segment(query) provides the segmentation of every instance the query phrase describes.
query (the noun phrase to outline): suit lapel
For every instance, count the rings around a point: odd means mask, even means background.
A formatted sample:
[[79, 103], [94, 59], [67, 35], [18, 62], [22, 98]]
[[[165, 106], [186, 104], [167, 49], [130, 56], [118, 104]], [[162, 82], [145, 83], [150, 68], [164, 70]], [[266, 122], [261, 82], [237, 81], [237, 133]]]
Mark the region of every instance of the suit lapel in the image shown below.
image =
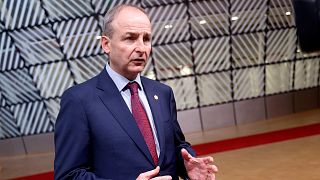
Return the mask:
[[161, 98], [163, 98], [164, 97], [159, 97], [159, 93], [158, 93], [157, 89], [155, 89], [153, 84], [149, 82], [153, 82], [149, 80], [148, 80], [143, 77], [141, 77], [141, 79], [143, 86], [145, 92], [152, 112], [154, 123], [155, 123], [158, 135], [158, 139], [160, 147], [159, 165], [161, 165], [162, 162], [164, 157], [165, 143], [164, 129], [162, 128], [164, 127], [163, 123], [163, 119], [161, 113], [161, 105], [160, 107]]
[[116, 86], [106, 71], [107, 70], [103, 70], [98, 76], [97, 88], [99, 89], [98, 94], [103, 103], [106, 107], [113, 115], [120, 125], [128, 135], [135, 143], [151, 163], [153, 163], [153, 161], [150, 153], [142, 135], [130, 111], [127, 107], [127, 105], [123, 99]]

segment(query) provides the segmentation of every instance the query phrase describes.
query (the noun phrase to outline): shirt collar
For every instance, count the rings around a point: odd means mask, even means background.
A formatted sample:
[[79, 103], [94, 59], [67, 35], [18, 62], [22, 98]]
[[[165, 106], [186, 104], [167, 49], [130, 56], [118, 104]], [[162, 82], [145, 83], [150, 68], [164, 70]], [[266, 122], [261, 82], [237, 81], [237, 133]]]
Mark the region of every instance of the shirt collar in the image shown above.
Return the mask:
[[139, 85], [139, 89], [143, 90], [143, 87], [141, 81], [140, 74], [138, 74], [136, 78], [134, 80], [130, 81], [126, 78], [115, 71], [110, 67], [108, 63], [107, 63], [105, 68], [107, 72], [115, 84], [118, 90], [121, 91], [124, 89], [129, 82], [133, 82], [134, 81], [138, 83]]

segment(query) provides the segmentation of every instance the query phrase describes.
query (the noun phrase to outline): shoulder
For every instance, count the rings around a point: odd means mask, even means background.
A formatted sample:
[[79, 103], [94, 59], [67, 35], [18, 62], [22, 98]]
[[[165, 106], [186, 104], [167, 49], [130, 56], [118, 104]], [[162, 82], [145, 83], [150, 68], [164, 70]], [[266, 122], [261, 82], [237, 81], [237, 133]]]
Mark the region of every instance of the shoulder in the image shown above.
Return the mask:
[[142, 82], [145, 89], [145, 91], [150, 91], [148, 92], [156, 93], [161, 96], [163, 97], [167, 97], [170, 101], [175, 98], [174, 97], [173, 91], [171, 87], [165, 84], [155, 80], [150, 79], [143, 77], [141, 77]]
[[145, 84], [149, 86], [151, 86], [161, 91], [172, 91], [171, 87], [165, 84], [158, 81], [154, 80], [144, 77], [141, 76], [141, 81], [142, 79], [143, 84]]

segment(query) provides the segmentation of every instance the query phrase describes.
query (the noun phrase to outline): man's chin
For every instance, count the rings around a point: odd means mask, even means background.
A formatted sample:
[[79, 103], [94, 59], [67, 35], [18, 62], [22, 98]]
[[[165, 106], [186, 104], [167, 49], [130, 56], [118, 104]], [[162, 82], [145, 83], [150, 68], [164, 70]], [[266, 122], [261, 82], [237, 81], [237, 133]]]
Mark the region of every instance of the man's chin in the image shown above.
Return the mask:
[[137, 74], [142, 72], [144, 70], [145, 66], [144, 64], [142, 65], [136, 66], [131, 68], [131, 72], [136, 72]]
[[137, 75], [143, 71], [143, 68], [136, 68], [134, 69], [129, 69], [129, 73], [128, 71], [127, 74], [128, 75], [124, 76], [130, 80], [134, 80], [137, 76]]

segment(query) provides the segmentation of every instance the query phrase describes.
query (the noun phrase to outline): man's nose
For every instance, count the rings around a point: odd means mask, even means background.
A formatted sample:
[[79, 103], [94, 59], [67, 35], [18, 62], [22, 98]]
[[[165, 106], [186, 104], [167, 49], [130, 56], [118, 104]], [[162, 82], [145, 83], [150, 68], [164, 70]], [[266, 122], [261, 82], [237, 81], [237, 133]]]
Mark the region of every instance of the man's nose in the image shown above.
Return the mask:
[[136, 44], [136, 46], [135, 51], [143, 53], [146, 52], [147, 46], [144, 42], [143, 40], [138, 40]]

